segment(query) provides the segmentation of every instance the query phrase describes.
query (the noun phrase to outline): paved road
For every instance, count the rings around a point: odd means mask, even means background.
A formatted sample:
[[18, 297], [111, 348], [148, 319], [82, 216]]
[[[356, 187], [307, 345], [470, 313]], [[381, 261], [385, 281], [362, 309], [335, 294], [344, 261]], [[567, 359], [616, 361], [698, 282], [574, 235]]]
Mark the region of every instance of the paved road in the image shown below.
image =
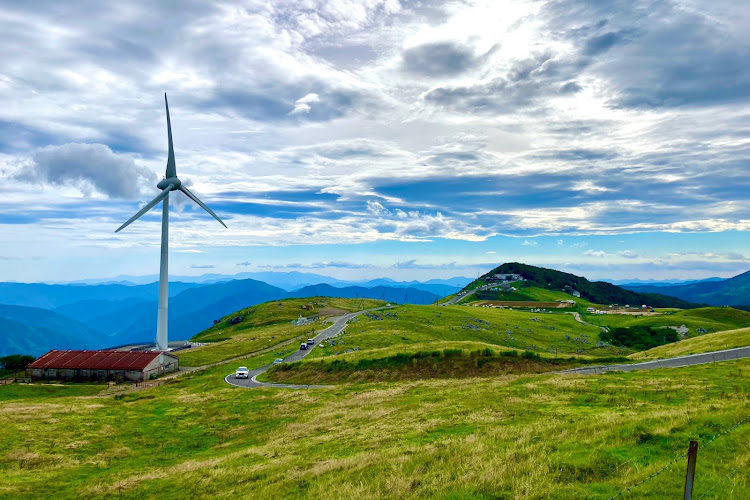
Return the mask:
[[469, 293], [458, 294], [452, 298], [448, 301], [441, 305], [454, 305], [464, 298], [473, 294], [477, 291], [489, 289], [499, 287], [498, 283], [484, 285], [468, 292]]
[[[267, 371], [272, 365], [270, 364], [263, 367], [251, 370], [247, 379], [236, 379], [234, 373], [226, 376], [225, 381], [234, 386], [250, 388], [263, 387], [271, 387], [297, 389], [306, 388], [326, 387], [327, 386], [311, 385], [279, 384], [258, 381], [257, 376]], [[333, 324], [314, 337], [316, 349], [319, 343], [329, 339], [340, 333], [351, 319], [362, 314], [378, 310], [384, 308], [376, 308], [347, 314], [336, 318]], [[284, 358], [284, 362], [288, 362], [299, 361], [309, 354], [313, 350], [298, 350]]]
[[657, 360], [631, 364], [620, 364], [577, 368], [556, 373], [579, 374], [598, 374], [610, 371], [626, 371], [643, 370], [663, 368], [674, 368], [746, 358], [750, 358], [750, 347], [742, 347], [740, 348], [730, 349]]

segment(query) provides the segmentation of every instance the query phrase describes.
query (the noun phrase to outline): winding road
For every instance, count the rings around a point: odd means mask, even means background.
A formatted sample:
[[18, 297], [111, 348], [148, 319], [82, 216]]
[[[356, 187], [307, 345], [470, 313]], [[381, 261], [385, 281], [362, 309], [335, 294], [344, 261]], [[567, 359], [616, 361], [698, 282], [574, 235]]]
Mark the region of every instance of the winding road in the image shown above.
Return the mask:
[[[611, 371], [628, 371], [667, 368], [676, 368], [746, 358], [750, 358], [750, 346], [696, 354], [630, 364], [619, 364], [582, 367], [556, 372], [560, 374], [577, 374], [588, 375], [599, 374]], [[226, 376], [225, 380], [228, 384], [239, 387], [250, 388], [269, 387], [295, 389], [322, 388], [330, 386], [314, 385], [280, 384], [258, 381], [256, 377], [265, 372], [274, 365], [271, 364], [251, 370], [247, 379], [237, 379], [233, 373]], [[321, 342], [329, 339], [340, 333], [346, 326], [348, 321], [360, 315], [385, 308], [375, 308], [347, 314], [336, 318], [333, 324], [314, 337], [316, 347]], [[301, 360], [310, 353], [313, 349], [296, 351], [284, 358], [284, 362], [292, 362]]]
[[750, 346], [737, 348], [676, 357], [630, 364], [621, 364], [587, 367], [583, 367], [557, 372], [555, 373], [572, 374], [582, 374], [586, 375], [599, 374], [610, 371], [626, 371], [643, 370], [665, 368], [676, 368], [709, 363], [733, 360], [746, 358], [750, 358]]
[[[240, 387], [248, 388], [269, 387], [296, 389], [317, 388], [326, 387], [328, 386], [313, 385], [278, 384], [258, 381], [256, 377], [265, 372], [274, 365], [270, 364], [265, 366], [250, 370], [248, 379], [237, 379], [234, 373], [226, 376], [225, 380], [228, 384]], [[315, 347], [321, 342], [329, 339], [340, 333], [346, 326], [348, 321], [360, 315], [374, 311], [379, 310], [384, 308], [374, 308], [344, 315], [336, 318], [333, 324], [314, 337]], [[292, 362], [301, 360], [310, 353], [312, 349], [306, 350], [299, 350], [283, 358], [285, 362]]]

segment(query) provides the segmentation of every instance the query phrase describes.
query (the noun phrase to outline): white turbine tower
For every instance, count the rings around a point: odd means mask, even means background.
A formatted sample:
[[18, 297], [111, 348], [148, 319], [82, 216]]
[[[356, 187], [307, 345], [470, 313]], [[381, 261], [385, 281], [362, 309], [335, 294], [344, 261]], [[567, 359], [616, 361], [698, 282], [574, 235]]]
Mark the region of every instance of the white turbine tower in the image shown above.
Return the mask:
[[156, 348], [162, 350], [168, 350], [168, 236], [169, 214], [169, 195], [171, 190], [180, 190], [212, 216], [226, 228], [224, 222], [189, 190], [181, 182], [176, 174], [176, 170], [167, 97], [165, 92], [165, 102], [168, 132], [168, 159], [165, 176], [156, 186], [163, 191], [114, 232], [118, 232], [149, 211], [161, 201], [163, 201], [160, 269]]

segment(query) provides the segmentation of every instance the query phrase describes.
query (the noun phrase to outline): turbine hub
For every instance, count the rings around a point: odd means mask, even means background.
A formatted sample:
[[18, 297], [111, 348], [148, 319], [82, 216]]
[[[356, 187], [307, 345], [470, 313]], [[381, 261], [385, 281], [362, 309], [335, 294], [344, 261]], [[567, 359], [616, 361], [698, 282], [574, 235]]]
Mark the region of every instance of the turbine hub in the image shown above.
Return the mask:
[[162, 190], [166, 189], [170, 184], [174, 186], [174, 189], [178, 189], [181, 185], [181, 181], [176, 177], [172, 177], [168, 178], [163, 178], [157, 185], [158, 188]]

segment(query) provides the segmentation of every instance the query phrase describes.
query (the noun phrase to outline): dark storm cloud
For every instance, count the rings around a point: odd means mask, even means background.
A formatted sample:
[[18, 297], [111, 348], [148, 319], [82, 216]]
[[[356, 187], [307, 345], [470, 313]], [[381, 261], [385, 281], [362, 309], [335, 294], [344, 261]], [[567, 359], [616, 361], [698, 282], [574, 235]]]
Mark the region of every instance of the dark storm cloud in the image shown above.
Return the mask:
[[415, 47], [405, 50], [402, 56], [404, 69], [409, 72], [426, 76], [435, 77], [456, 76], [476, 66], [482, 59], [475, 57], [473, 50], [469, 47], [452, 42], [438, 42]]
[[621, 33], [612, 32], [608, 32], [601, 35], [592, 37], [586, 40], [584, 47], [584, 53], [591, 56], [599, 54], [608, 50], [624, 38]]
[[73, 187], [85, 194], [90, 194], [95, 191], [115, 198], [134, 199], [140, 196], [142, 192], [153, 187], [158, 177], [148, 168], [137, 165], [130, 157], [114, 153], [107, 146], [100, 144], [88, 144], [70, 143], [60, 146], [49, 146], [36, 151], [31, 161], [16, 175], [16, 179], [23, 181]]
[[[728, 29], [727, 19], [718, 20], [709, 9], [690, 9], [676, 3], [657, 0], [622, 1], [599, 1], [565, 0], [548, 2], [540, 12], [552, 31], [575, 43], [582, 57], [594, 57], [597, 63], [590, 71], [609, 80], [618, 94], [611, 102], [611, 106], [633, 108], [662, 108], [746, 102], [750, 99], [750, 68], [746, 63], [750, 55], [750, 39]], [[737, 8], [747, 8], [737, 4]]]
[[[275, 82], [256, 89], [241, 87], [218, 87], [210, 97], [196, 99], [193, 104], [200, 109], [207, 111], [224, 110], [251, 120], [265, 122], [297, 122], [301, 121], [322, 122], [342, 117], [361, 107], [373, 107], [374, 98], [353, 90], [333, 88], [322, 82], [306, 82], [302, 84]], [[311, 103], [305, 112], [293, 113], [296, 101], [311, 93], [318, 94], [318, 100]]]
[[580, 90], [580, 86], [574, 81], [589, 62], [585, 59], [573, 59], [557, 58], [549, 52], [544, 52], [516, 62], [504, 77], [496, 78], [486, 83], [453, 87], [439, 87], [426, 93], [424, 99], [428, 103], [448, 108], [461, 113], [492, 114], [508, 114], [542, 104], [544, 99], [562, 93], [573, 93]]
[[616, 152], [611, 151], [584, 149], [571, 149], [569, 150], [550, 151], [535, 156], [536, 158], [543, 159], [557, 159], [569, 161], [605, 160], [613, 159], [618, 156]]

